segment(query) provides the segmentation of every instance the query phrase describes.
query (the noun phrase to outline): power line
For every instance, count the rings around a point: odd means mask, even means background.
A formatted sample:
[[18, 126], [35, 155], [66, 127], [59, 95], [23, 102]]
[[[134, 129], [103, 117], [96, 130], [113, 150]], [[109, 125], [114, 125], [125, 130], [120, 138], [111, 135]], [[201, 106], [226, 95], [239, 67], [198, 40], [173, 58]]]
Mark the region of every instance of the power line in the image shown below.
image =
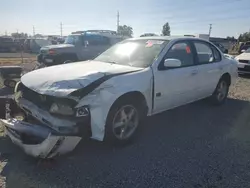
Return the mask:
[[211, 34], [212, 28], [212, 24], [209, 24], [209, 37]]
[[61, 36], [62, 38], [62, 21], [60, 24], [60, 28]]
[[33, 36], [35, 36], [35, 27], [33, 25]]
[[117, 32], [118, 32], [120, 20], [119, 10], [117, 13]]

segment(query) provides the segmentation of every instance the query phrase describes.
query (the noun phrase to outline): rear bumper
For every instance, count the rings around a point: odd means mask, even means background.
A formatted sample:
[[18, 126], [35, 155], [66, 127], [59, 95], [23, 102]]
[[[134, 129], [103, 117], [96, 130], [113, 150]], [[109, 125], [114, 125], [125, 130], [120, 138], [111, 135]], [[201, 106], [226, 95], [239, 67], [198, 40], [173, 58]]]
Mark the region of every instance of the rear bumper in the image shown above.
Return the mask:
[[[12, 142], [20, 147], [29, 155], [34, 157], [45, 158], [51, 158], [63, 154], [67, 153], [73, 150], [83, 137], [90, 137], [90, 129], [89, 118], [81, 119], [66, 119], [63, 117], [55, 117], [51, 115], [47, 112], [39, 108], [32, 103], [24, 99], [20, 99], [18, 106], [20, 107], [21, 113], [25, 114], [25, 120], [23, 121], [17, 120], [15, 113], [9, 113], [9, 110], [6, 110], [6, 116], [11, 118], [1, 119], [0, 118], [0, 122], [5, 126], [6, 134], [11, 138]], [[11, 114], [14, 117], [10, 117]]]

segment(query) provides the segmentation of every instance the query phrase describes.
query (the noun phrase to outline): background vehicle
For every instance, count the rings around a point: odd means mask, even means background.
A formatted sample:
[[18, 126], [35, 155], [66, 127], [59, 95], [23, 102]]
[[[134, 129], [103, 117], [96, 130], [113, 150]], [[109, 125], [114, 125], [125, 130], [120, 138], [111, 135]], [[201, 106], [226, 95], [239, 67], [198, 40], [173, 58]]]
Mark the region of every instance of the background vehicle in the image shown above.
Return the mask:
[[124, 37], [118, 36], [115, 31], [103, 30], [89, 30], [83, 31], [74, 32], [66, 38], [64, 44], [55, 45], [47, 46], [41, 48], [40, 53], [37, 58], [39, 63], [43, 63], [47, 66], [62, 64], [66, 62], [73, 62], [85, 60], [92, 59], [107, 49], [114, 44], [123, 40], [124, 40]]
[[222, 44], [214, 42], [214, 43], [223, 53], [228, 54], [228, 49], [225, 48]]
[[241, 43], [241, 44], [239, 48], [239, 49], [238, 53], [241, 54], [242, 53], [250, 47], [250, 41], [243, 43]]
[[44, 39], [40, 38], [42, 39], [40, 39], [29, 38], [25, 40], [24, 43], [24, 51], [27, 52], [35, 53], [39, 53], [40, 49], [45, 46], [51, 45], [52, 44], [50, 40]]
[[249, 48], [239, 55], [234, 58], [238, 61], [238, 72], [241, 74], [250, 74], [250, 46]]
[[10, 37], [0, 37], [0, 51], [5, 52], [15, 52], [20, 49], [19, 43], [14, 41], [14, 39]]
[[[106, 140], [116, 144], [123, 144], [132, 140], [136, 135], [141, 120], [149, 116], [204, 98], [210, 97], [211, 102], [218, 105], [223, 104], [227, 97], [229, 86], [235, 82], [237, 75], [237, 64], [235, 60], [226, 58], [217, 47], [208, 41], [195, 38], [144, 37], [125, 40], [111, 47], [92, 61], [74, 63], [49, 67], [33, 71], [24, 75], [16, 88], [15, 99], [25, 115], [22, 122], [15, 119], [1, 120], [6, 127], [8, 134], [12, 140], [24, 149], [27, 153], [36, 157], [48, 158], [68, 152], [74, 149], [81, 139], [87, 136], [100, 141]], [[33, 124], [26, 117], [35, 117], [37, 123]], [[24, 135], [22, 138], [17, 135]]]

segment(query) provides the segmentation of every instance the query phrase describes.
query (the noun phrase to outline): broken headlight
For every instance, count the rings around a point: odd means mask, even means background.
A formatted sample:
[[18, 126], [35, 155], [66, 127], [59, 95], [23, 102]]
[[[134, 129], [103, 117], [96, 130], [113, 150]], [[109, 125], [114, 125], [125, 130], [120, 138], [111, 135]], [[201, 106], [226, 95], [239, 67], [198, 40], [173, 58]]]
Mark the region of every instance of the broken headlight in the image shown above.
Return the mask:
[[51, 105], [49, 112], [50, 110], [50, 113], [62, 115], [74, 115], [74, 111], [73, 108], [66, 104], [54, 103]]
[[90, 115], [89, 114], [89, 107], [87, 106], [81, 106], [83, 107], [79, 107], [76, 111], [76, 117], [82, 117]]

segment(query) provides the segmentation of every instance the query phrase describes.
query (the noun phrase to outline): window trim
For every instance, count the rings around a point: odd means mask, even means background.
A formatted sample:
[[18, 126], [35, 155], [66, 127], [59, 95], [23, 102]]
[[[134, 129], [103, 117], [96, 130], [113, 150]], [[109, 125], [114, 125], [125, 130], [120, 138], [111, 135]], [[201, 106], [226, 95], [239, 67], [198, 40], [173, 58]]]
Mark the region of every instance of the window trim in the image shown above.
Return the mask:
[[[196, 58], [196, 64], [197, 66], [211, 64], [220, 62], [222, 59], [222, 57], [220, 51], [218, 51], [218, 50], [212, 43], [204, 41], [198, 40], [192, 40], [193, 46], [195, 50], [194, 52], [196, 57], [195, 60]], [[200, 64], [202, 63], [199, 63], [198, 54], [197, 49], [196, 51], [195, 43], [205, 44], [206, 45], [211, 49], [213, 56], [214, 60], [215, 59], [214, 55], [214, 51], [213, 48], [219, 53], [220, 57], [220, 61], [215, 61], [204, 63]]]
[[222, 59], [221, 52], [217, 49], [215, 45], [211, 44], [210, 44], [213, 54], [215, 60], [214, 51], [214, 50], [217, 51], [218, 55], [219, 53], [219, 60], [211, 62], [214, 63], [216, 63], [222, 61]]
[[[160, 71], [170, 70], [175, 69], [185, 68], [194, 66], [198, 65], [196, 63], [196, 56], [194, 52], [197, 52], [193, 50], [195, 50], [195, 48], [193, 44], [190, 40], [179, 40], [177, 41], [173, 44], [170, 47], [164, 55], [159, 64], [157, 69]], [[192, 65], [178, 67], [168, 68], [164, 66], [165, 56], [166, 58], [166, 56], [174, 45], [178, 44], [179, 43], [186, 43], [189, 47], [190, 45], [191, 50], [191, 54], [192, 54], [194, 64]]]
[[[85, 40], [86, 42], [86, 39], [89, 43], [89, 46], [109, 46], [111, 45], [111, 41], [109, 37], [101, 35], [83, 35], [83, 45]], [[90, 44], [94, 41], [95, 42], [99, 42], [96, 44]], [[91, 40], [90, 41], [91, 37], [92, 37], [94, 38], [91, 38], [95, 40]], [[106, 43], [105, 45], [103, 42], [104, 40]]]

